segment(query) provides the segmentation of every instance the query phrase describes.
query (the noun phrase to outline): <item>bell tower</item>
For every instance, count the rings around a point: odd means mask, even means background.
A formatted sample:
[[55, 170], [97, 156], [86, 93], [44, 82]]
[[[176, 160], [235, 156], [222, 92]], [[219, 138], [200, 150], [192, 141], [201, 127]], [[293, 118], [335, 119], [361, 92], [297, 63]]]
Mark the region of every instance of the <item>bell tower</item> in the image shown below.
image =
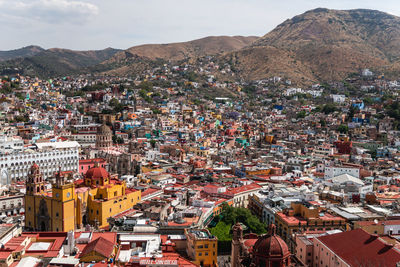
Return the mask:
[[243, 230], [240, 224], [240, 223], [237, 222], [232, 228], [232, 233], [233, 237], [232, 240], [231, 259], [231, 266], [234, 267], [239, 267], [240, 265], [240, 259], [243, 246]]
[[31, 167], [30, 170], [26, 184], [26, 193], [27, 195], [31, 195], [40, 194], [44, 192], [44, 188], [45, 188], [44, 184], [44, 180], [39, 167], [35, 162]]

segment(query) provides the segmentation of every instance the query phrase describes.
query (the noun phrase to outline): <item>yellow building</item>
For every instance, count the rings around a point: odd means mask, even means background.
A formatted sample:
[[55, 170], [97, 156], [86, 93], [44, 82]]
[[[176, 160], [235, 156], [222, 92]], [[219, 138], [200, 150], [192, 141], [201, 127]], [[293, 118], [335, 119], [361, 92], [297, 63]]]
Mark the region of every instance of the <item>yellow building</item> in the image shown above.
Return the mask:
[[187, 239], [187, 247], [186, 251], [189, 257], [191, 258], [192, 262], [200, 266], [218, 266], [217, 261], [218, 241], [216, 237], [211, 235], [208, 230], [204, 229], [185, 229], [185, 235]]
[[45, 184], [38, 165], [34, 164], [31, 168], [26, 184], [25, 209], [25, 228], [38, 231], [68, 231], [83, 228], [84, 225], [90, 224], [101, 228], [108, 225], [107, 219], [115, 215], [131, 208], [141, 200], [141, 192], [127, 188], [125, 182], [117, 179], [112, 179], [108, 172], [103, 168], [97, 166], [89, 170], [86, 174], [84, 180], [77, 181], [67, 180], [65, 176], [60, 172], [56, 175], [56, 183], [52, 185], [51, 193], [45, 190]]

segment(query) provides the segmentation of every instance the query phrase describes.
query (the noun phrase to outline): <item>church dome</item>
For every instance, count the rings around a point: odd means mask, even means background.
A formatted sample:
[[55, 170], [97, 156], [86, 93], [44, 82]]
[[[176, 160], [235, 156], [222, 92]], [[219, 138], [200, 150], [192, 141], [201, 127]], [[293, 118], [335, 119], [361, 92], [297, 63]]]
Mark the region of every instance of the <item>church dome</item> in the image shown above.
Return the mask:
[[275, 226], [271, 225], [269, 234], [261, 236], [254, 245], [253, 252], [256, 257], [265, 258], [285, 258], [291, 255], [288, 247], [284, 240], [275, 233]]
[[39, 166], [35, 163], [33, 163], [32, 167], [31, 165], [31, 170], [32, 172], [39, 169]]
[[112, 130], [111, 132], [110, 126], [109, 128], [106, 124], [102, 124], [99, 128], [98, 126], [97, 133], [99, 135], [112, 135]]
[[88, 179], [104, 179], [109, 177], [109, 174], [106, 169], [105, 169], [101, 167], [93, 167], [86, 172], [85, 177]]

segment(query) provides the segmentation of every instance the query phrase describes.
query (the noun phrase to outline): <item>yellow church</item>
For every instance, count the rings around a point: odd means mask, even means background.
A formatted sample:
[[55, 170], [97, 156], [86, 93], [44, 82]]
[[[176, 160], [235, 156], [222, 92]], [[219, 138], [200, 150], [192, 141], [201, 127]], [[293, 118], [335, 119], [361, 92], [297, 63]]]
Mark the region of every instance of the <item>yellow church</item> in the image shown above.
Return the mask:
[[141, 201], [141, 191], [127, 188], [125, 182], [111, 177], [109, 173], [103, 168], [96, 166], [88, 170], [83, 180], [74, 181], [65, 176], [61, 171], [56, 174], [56, 181], [52, 186], [51, 192], [45, 190], [45, 182], [40, 172], [40, 167], [34, 163], [30, 170], [26, 184], [25, 207], [25, 226], [27, 230], [38, 231], [67, 231], [81, 229], [88, 224], [102, 228], [108, 226], [107, 219], [113, 216], [131, 208], [137, 203]]

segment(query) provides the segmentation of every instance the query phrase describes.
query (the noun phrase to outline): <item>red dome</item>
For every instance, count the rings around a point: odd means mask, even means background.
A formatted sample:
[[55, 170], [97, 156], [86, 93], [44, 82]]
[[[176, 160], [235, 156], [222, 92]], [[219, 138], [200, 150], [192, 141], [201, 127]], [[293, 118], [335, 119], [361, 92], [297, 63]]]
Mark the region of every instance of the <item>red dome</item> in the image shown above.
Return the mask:
[[90, 169], [86, 172], [86, 173], [85, 177], [89, 179], [101, 179], [108, 178], [109, 176], [109, 174], [104, 168], [100, 167], [94, 167]]
[[260, 237], [254, 245], [253, 249], [253, 253], [258, 257], [271, 259], [272, 258], [286, 258], [291, 255], [287, 245], [282, 238], [275, 234], [275, 227], [273, 224], [271, 227], [270, 233], [266, 235]]
[[32, 167], [31, 165], [31, 170], [35, 170], [39, 169], [39, 166], [35, 163], [33, 163]]

